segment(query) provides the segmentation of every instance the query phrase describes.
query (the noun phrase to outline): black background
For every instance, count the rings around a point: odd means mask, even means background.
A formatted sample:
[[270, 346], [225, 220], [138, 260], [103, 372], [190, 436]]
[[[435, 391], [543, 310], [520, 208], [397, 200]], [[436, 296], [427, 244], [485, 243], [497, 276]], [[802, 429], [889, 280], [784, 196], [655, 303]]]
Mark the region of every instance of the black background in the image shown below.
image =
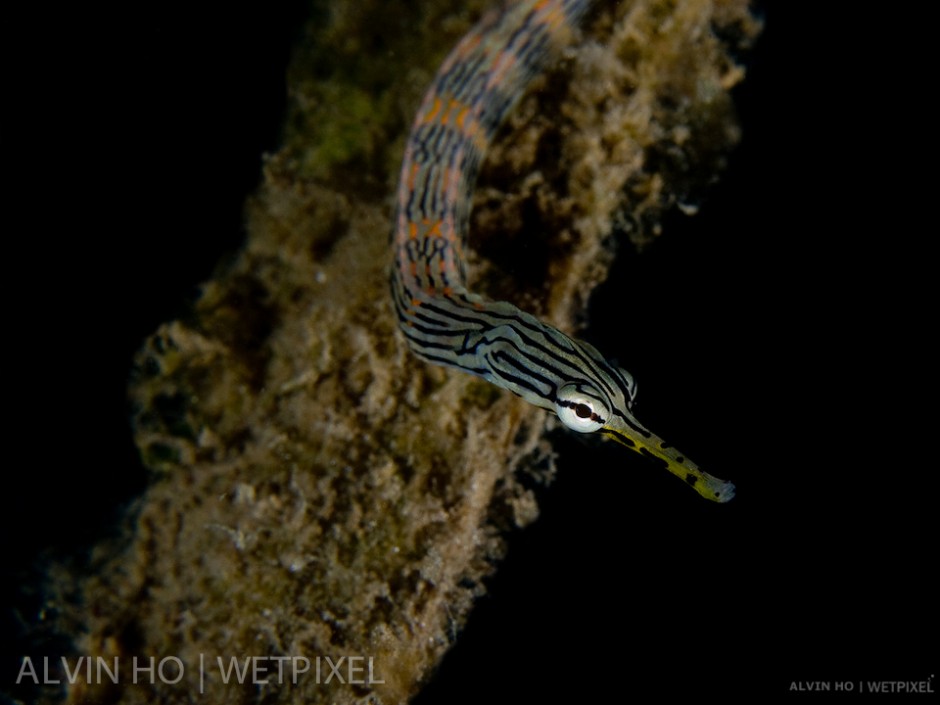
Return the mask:
[[[916, 70], [928, 45], [916, 41], [916, 17], [824, 15], [815, 3], [764, 3], [765, 30], [748, 61], [748, 79], [736, 92], [745, 139], [697, 217], [671, 216], [660, 241], [639, 257], [625, 247], [612, 278], [594, 298], [589, 340], [617, 357], [639, 380], [638, 418], [709, 470], [738, 484], [738, 497], [726, 506], [713, 505], [633, 455], [560, 437], [559, 480], [540, 494], [543, 515], [535, 525], [512, 536], [509, 555], [419, 703], [611, 699], [661, 695], [750, 695], [760, 701], [789, 694], [794, 681], [927, 680], [937, 669], [936, 493], [934, 389], [935, 274], [925, 247], [937, 227], [916, 215], [924, 197], [914, 165], [932, 163], [929, 126], [922, 116]], [[304, 2], [211, 8], [172, 2], [146, 7], [61, 9], [4, 18], [2, 147], [7, 441], [3, 495], [3, 586], [14, 609], [3, 613], [5, 646], [18, 655], [22, 626], [39, 606], [37, 555], [78, 555], [111, 530], [122, 509], [147, 483], [131, 440], [125, 394], [131, 358], [145, 336], [184, 311], [218, 263], [241, 245], [243, 200], [258, 184], [261, 152], [276, 149], [285, 106], [284, 70], [305, 14]]]

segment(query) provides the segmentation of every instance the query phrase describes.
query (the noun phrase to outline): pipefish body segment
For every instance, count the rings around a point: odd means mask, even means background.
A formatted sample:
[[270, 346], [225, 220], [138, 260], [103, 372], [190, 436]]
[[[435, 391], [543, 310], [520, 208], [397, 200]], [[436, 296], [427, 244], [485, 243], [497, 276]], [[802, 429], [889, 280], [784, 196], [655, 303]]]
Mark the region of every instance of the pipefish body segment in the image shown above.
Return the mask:
[[629, 373], [606, 360], [592, 345], [577, 341], [508, 303], [488, 301], [466, 290], [466, 252], [471, 191], [482, 159], [494, 133], [547, 56], [563, 44], [587, 11], [591, 0], [520, 0], [506, 2], [488, 14], [462, 39], [443, 64], [423, 100], [407, 142], [398, 191], [393, 242], [395, 260], [390, 283], [400, 326], [413, 352], [428, 362], [461, 369], [503, 387], [536, 405], [556, 412], [565, 426], [582, 433], [598, 433], [648, 457], [682, 478], [705, 498], [723, 503], [733, 497], [734, 485], [707, 474], [640, 424], [631, 413], [637, 386]]

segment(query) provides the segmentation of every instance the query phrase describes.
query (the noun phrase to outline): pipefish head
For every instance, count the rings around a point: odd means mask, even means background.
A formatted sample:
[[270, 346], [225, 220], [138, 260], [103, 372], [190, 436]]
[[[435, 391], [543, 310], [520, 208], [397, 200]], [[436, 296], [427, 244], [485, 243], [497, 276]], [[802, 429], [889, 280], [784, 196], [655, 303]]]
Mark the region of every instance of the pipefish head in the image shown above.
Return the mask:
[[733, 485], [701, 471], [697, 466], [642, 425], [632, 414], [637, 385], [629, 373], [608, 361], [591, 345], [573, 338], [504, 302], [487, 305], [477, 318], [462, 317], [480, 327], [461, 335], [461, 352], [468, 352], [454, 364], [513, 392], [535, 405], [555, 411], [564, 425], [578, 433], [595, 433], [612, 440], [648, 458], [682, 479], [704, 497], [713, 501], [726, 502], [734, 496]]
[[563, 424], [574, 431], [582, 433], [598, 433], [646, 457], [683, 480], [705, 498], [720, 503], [728, 502], [734, 495], [734, 485], [700, 470], [697, 465], [643, 426], [631, 413], [636, 393], [636, 386], [632, 376], [624, 370], [603, 360], [594, 348], [572, 340], [593, 363], [582, 368], [583, 378], [564, 382], [556, 389], [554, 401], [555, 410]]

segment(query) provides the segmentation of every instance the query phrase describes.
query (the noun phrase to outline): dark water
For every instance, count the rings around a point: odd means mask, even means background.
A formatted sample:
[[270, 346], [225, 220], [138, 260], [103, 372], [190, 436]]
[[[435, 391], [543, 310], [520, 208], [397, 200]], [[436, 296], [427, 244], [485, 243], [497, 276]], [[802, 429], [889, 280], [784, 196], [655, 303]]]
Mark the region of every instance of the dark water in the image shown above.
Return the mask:
[[[695, 218], [671, 217], [661, 240], [640, 257], [626, 251], [592, 307], [591, 343], [615, 353], [640, 382], [638, 417], [708, 470], [737, 484], [738, 496], [729, 506], [714, 506], [632, 456], [562, 438], [559, 481], [541, 492], [540, 522], [512, 537], [509, 555], [420, 704], [640, 698], [646, 693], [809, 697], [792, 691], [793, 683], [926, 679], [937, 670], [937, 582], [928, 569], [936, 550], [935, 439], [924, 330], [936, 327], [924, 233], [902, 227], [894, 200], [877, 161], [890, 144], [878, 129], [856, 131], [885, 84], [861, 79], [835, 28], [840, 20], [789, 4], [764, 8], [768, 25], [749, 61], [749, 78], [736, 93], [745, 137], [726, 175]], [[2, 142], [8, 165], [6, 242], [8, 438], [3, 514], [5, 610], [3, 632], [20, 639], [40, 600], [35, 558], [44, 552], [78, 556], [103, 535], [147, 480], [130, 439], [124, 397], [131, 356], [158, 323], [178, 316], [225, 252], [239, 247], [242, 204], [257, 183], [261, 151], [275, 149], [284, 113], [284, 69], [304, 11], [298, 4], [219, 15], [174, 3], [32, 19], [15, 45], [13, 120], [4, 120]], [[3, 638], [14, 657], [22, 642]]]

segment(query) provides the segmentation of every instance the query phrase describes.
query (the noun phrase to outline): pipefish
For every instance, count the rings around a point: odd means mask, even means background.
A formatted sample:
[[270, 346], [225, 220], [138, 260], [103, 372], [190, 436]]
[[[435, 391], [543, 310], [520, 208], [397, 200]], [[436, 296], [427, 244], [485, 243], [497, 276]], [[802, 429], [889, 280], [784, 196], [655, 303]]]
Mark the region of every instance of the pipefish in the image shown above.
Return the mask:
[[423, 100], [406, 145], [397, 196], [393, 238], [394, 261], [390, 284], [400, 327], [412, 351], [424, 361], [459, 369], [480, 377], [558, 415], [563, 424], [576, 432], [600, 434], [662, 464], [707, 499], [725, 503], [734, 496], [734, 485], [705, 472], [642, 425], [632, 414], [637, 385], [630, 373], [604, 358], [592, 345], [574, 339], [507, 302], [489, 301], [466, 289], [466, 257], [472, 189], [484, 154], [500, 124], [548, 57], [576, 28], [591, 5], [591, 0], [522, 0], [505, 2], [485, 16], [455, 47], [439, 70]]

